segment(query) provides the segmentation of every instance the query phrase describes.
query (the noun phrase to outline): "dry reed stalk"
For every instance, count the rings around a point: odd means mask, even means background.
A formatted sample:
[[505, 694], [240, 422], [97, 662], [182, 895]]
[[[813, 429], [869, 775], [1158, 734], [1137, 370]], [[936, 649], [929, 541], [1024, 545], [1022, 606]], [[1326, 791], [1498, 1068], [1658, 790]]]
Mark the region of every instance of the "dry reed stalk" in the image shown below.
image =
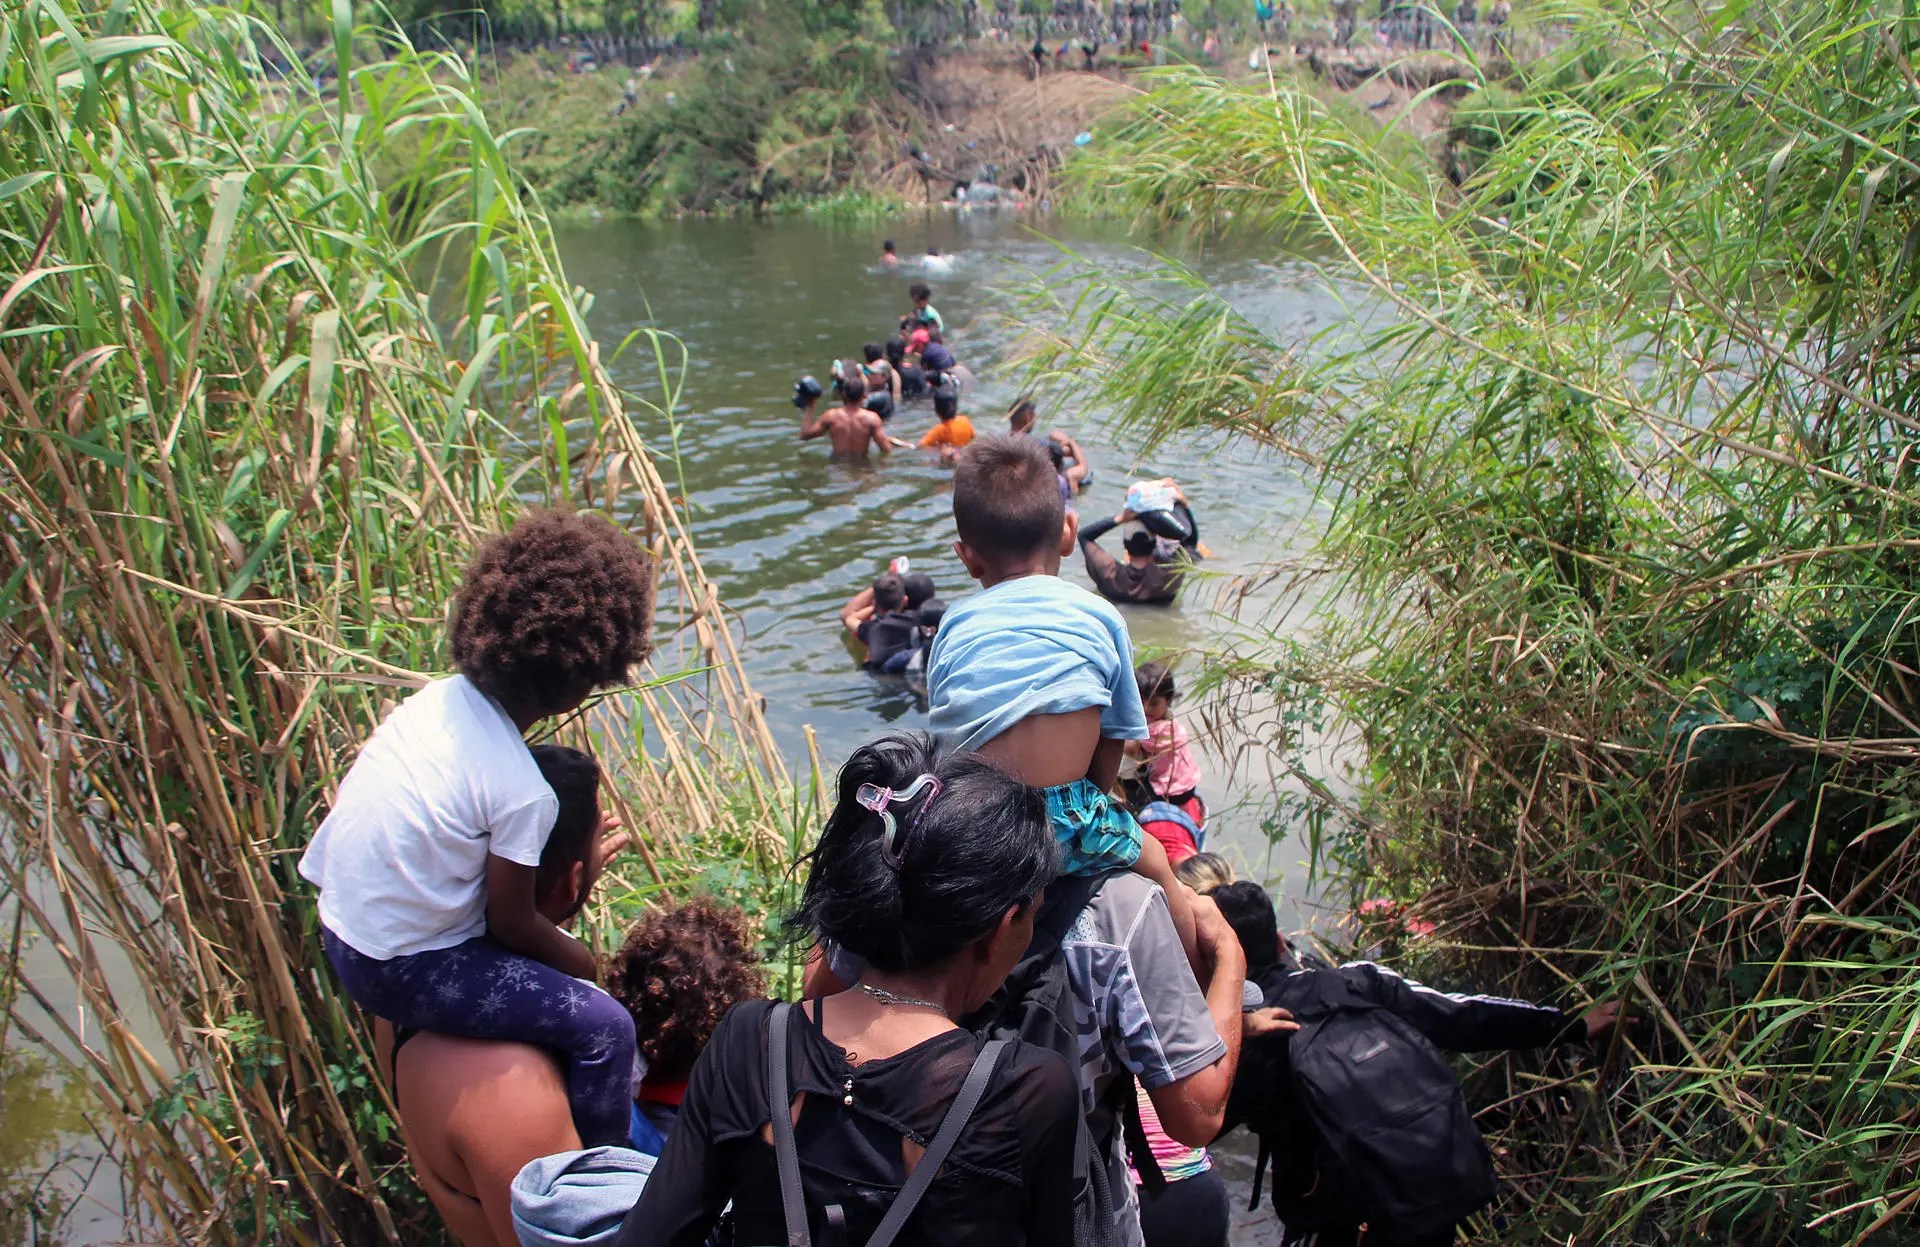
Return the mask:
[[[156, 0], [89, 9], [22, 0], [0, 10], [0, 94], [14, 103], [0, 138], [0, 272], [15, 273], [0, 296], [2, 440], [0, 444], [0, 633], [12, 655], [0, 693], [0, 870], [78, 1007], [71, 1014], [17, 964], [6, 1030], [62, 1053], [96, 1096], [95, 1122], [120, 1164], [132, 1232], [162, 1241], [315, 1243], [419, 1238], [433, 1225], [400, 1167], [390, 1102], [366, 1069], [367, 1037], [319, 959], [311, 897], [292, 869], [347, 761], [392, 698], [443, 667], [440, 614], [475, 535], [504, 525], [526, 502], [595, 500], [632, 525], [660, 562], [663, 644], [641, 689], [567, 730], [597, 748], [648, 846], [619, 873], [650, 879], [635, 895], [685, 885], [714, 856], [783, 863], [809, 807], [794, 792], [681, 516], [602, 368], [546, 229], [469, 100], [458, 61], [412, 54], [382, 32], [338, 25], [332, 51], [340, 86], [319, 89], [270, 29], [242, 13]], [[449, 328], [412, 288], [437, 253], [460, 275], [439, 291], [461, 310]], [[274, 79], [257, 67], [272, 52], [297, 67]], [[153, 1025], [157, 1049], [136, 1039], [130, 1019]]]

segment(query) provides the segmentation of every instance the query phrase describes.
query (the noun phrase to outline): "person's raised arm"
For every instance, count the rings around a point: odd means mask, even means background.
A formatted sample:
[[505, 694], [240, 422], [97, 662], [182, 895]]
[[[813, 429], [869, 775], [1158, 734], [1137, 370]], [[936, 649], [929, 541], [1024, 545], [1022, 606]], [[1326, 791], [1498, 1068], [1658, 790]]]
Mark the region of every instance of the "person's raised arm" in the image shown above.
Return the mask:
[[1103, 537], [1124, 521], [1118, 516], [1098, 520], [1081, 528], [1079, 532], [1079, 541], [1083, 547], [1091, 543], [1096, 543]]
[[536, 904], [536, 867], [524, 865], [489, 853], [486, 870], [488, 935], [504, 948], [550, 966], [576, 978], [592, 980], [597, 977], [596, 961], [587, 947], [539, 913]]
[[873, 589], [869, 586], [857, 593], [844, 605], [840, 614], [841, 621], [846, 630], [857, 635], [861, 625], [870, 620], [874, 613]]
[[810, 440], [822, 436], [826, 431], [824, 420], [816, 411], [817, 400], [809, 400], [802, 413], [802, 420], [798, 433], [799, 439]]
[[1149, 1096], [1165, 1132], [1172, 1138], [1194, 1148], [1208, 1145], [1218, 1136], [1224, 1122], [1227, 1101], [1238, 1065], [1242, 1039], [1242, 1013], [1245, 959], [1237, 937], [1211, 899], [1197, 895], [1188, 898], [1196, 925], [1200, 954], [1208, 973], [1203, 988], [1206, 1013], [1227, 1051], [1204, 1068], [1157, 1089], [1149, 1089]]
[[1349, 988], [1372, 1003], [1396, 1013], [1443, 1050], [1472, 1051], [1544, 1047], [1588, 1038], [1586, 1022], [1555, 1007], [1501, 997], [1444, 993], [1408, 979], [1374, 963], [1362, 962], [1340, 968]]

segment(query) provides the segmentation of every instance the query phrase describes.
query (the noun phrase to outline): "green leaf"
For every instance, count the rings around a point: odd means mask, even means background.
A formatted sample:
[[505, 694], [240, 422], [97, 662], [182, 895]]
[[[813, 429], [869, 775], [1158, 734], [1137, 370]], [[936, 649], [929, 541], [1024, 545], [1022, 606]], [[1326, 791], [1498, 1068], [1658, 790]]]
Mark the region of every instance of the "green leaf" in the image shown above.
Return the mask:
[[270, 516], [261, 540], [232, 582], [226, 588], [222, 596], [230, 599], [238, 598], [254, 580], [260, 568], [279, 541], [293, 515], [289, 508], [279, 508]]

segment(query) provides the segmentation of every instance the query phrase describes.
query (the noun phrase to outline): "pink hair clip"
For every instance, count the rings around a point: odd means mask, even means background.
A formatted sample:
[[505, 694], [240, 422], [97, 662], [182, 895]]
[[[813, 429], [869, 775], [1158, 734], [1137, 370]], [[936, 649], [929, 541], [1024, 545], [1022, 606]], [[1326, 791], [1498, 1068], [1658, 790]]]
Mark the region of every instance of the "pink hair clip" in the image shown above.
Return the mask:
[[861, 785], [856, 794], [856, 802], [880, 816], [885, 828], [882, 845], [883, 858], [896, 870], [902, 869], [907, 846], [904, 836], [896, 848], [898, 825], [890, 806], [897, 802], [903, 804], [919, 798], [921, 793], [929, 789], [907, 829], [908, 837], [917, 827], [927, 809], [942, 790], [941, 782], [931, 773], [923, 773], [905, 788], [899, 791], [871, 783]]

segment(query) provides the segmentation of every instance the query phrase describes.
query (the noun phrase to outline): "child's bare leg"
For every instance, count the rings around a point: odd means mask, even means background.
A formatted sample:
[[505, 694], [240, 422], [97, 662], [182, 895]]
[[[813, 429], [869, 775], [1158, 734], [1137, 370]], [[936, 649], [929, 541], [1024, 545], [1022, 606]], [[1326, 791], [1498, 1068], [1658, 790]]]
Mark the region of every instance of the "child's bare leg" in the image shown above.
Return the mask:
[[1197, 965], [1197, 926], [1186, 886], [1177, 879], [1163, 845], [1151, 836], [1143, 836], [1141, 855], [1132, 870], [1159, 884], [1164, 890], [1172, 919], [1184, 950], [1190, 961]]

